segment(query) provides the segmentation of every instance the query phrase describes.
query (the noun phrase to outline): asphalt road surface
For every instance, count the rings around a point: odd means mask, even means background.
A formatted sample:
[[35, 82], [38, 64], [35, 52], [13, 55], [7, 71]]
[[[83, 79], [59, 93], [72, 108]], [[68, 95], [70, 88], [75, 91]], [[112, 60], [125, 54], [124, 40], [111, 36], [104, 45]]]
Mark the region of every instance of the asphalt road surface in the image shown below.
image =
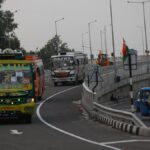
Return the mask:
[[75, 86], [67, 85], [60, 85], [56, 87], [50, 84], [47, 79], [46, 91], [42, 101], [39, 102], [35, 111], [32, 124], [14, 123], [15, 122], [3, 123], [0, 126], [0, 150], [150, 150], [150, 138], [135, 136], [128, 133], [123, 132], [100, 123], [92, 120], [88, 119], [86, 114], [82, 112], [79, 101], [81, 98], [82, 86], [80, 85]]

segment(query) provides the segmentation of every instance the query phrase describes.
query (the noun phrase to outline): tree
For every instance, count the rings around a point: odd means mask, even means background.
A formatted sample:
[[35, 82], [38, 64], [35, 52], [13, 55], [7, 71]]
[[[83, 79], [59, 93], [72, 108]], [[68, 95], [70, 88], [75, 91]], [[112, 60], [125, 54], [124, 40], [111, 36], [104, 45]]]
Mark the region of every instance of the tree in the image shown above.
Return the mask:
[[4, 1], [5, 0], [0, 0], [0, 9], [1, 7], [1, 6]]
[[61, 52], [65, 52], [74, 51], [73, 49], [69, 49], [67, 43], [63, 43], [61, 39], [60, 41], [60, 37], [57, 35], [56, 35], [51, 39], [47, 42], [47, 43], [38, 53], [39, 57], [43, 60], [44, 65], [46, 69], [50, 67], [50, 57], [53, 55], [57, 55], [59, 51], [61, 54]]
[[20, 49], [20, 42], [18, 38], [14, 35], [10, 38], [10, 47], [13, 49]]
[[14, 31], [18, 26], [18, 24], [14, 22], [14, 13], [10, 11], [5, 11], [1, 10], [2, 4], [4, 1], [5, 0], [0, 0], [0, 48], [3, 49], [9, 47], [11, 47], [13, 49], [18, 49], [20, 46], [20, 42], [18, 38], [16, 38], [18, 37], [14, 35]]

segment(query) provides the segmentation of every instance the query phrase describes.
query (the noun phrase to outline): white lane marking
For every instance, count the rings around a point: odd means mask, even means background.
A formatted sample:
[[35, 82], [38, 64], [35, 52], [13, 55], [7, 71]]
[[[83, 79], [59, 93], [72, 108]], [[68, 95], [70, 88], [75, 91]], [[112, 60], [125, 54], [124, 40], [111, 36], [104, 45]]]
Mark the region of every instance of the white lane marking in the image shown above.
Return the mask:
[[86, 142], [96, 145], [105, 147], [115, 150], [121, 150], [121, 149], [111, 146], [109, 146], [109, 144], [113, 144], [122, 143], [132, 142], [143, 141], [143, 142], [150, 141], [150, 140], [126, 140], [122, 141], [106, 142], [97, 142], [87, 139], [84, 138], [68, 132], [59, 128], [58, 128], [51, 124], [45, 121], [42, 117], [40, 113], [40, 110], [43, 104], [50, 99], [58, 95], [71, 90], [76, 88], [80, 86], [75, 86], [75, 87], [64, 90], [60, 92], [54, 94], [47, 98], [43, 101], [40, 103], [39, 104], [36, 110], [36, 113], [40, 121], [49, 127], [52, 128], [57, 131], [72, 137], [83, 141]]
[[19, 132], [18, 130], [14, 129], [12, 130], [10, 130], [10, 134], [14, 134], [19, 135], [23, 134], [23, 132]]
[[117, 150], [122, 150], [122, 149], [111, 146], [105, 144], [101, 144], [101, 146], [106, 147], [110, 149]]
[[[103, 145], [109, 148], [116, 150], [117, 150], [116, 147], [110, 146], [108, 145], [113, 144], [118, 144], [127, 143], [140, 142], [150, 142], [150, 140], [125, 140], [121, 141], [108, 142], [100, 143]], [[117, 149], [120, 150], [122, 149]], [[114, 148], [115, 148], [116, 149], [114, 149]]]
[[[37, 115], [41, 122], [42, 122], [46, 125], [52, 128], [57, 131], [61, 132], [62, 133], [70, 136], [83, 141], [97, 145], [102, 146], [100, 143], [90, 140], [83, 138], [74, 134], [68, 132], [59, 128], [55, 127], [54, 125], [50, 124], [43, 119], [40, 113], [40, 109], [44, 103], [55, 96], [71, 90], [78, 87], [77, 85], [76, 87], [70, 88], [66, 90], [59, 92], [49, 97], [39, 104], [36, 111]], [[115, 149], [113, 150], [117, 150], [119, 149]]]
[[107, 145], [111, 144], [114, 144], [127, 143], [140, 142], [150, 142], [150, 140], [138, 140], [134, 139], [136, 140], [128, 140], [118, 141], [110, 142], [106, 142], [100, 143], [105, 145], [109, 144]]

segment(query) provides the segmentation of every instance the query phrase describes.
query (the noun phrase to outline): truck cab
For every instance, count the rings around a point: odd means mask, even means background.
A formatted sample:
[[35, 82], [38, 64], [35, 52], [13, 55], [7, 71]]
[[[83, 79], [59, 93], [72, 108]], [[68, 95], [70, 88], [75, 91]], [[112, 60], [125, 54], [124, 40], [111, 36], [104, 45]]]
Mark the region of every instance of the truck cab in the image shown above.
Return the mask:
[[5, 119], [9, 120], [16, 119], [22, 119], [27, 123], [31, 123], [32, 119], [32, 117], [35, 107], [35, 93], [34, 78], [34, 74], [32, 64], [30, 61], [25, 60], [23, 54], [19, 52], [11, 50], [12, 49], [7, 49], [0, 52], [0, 119]]

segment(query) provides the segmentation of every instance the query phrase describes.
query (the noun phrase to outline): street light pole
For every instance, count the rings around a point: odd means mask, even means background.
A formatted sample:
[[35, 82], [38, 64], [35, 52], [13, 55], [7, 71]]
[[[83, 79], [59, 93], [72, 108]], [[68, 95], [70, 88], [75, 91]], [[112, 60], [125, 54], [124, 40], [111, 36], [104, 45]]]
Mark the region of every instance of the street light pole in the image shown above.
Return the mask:
[[104, 30], [105, 42], [105, 51], [106, 55], [108, 55], [107, 46], [107, 31], [106, 27], [112, 25], [110, 24], [106, 25], [104, 25]]
[[148, 53], [149, 53], [148, 49], [147, 36], [146, 22], [145, 15], [145, 3], [150, 2], [149, 0], [146, 1], [138, 2], [126, 1], [129, 3], [135, 3], [142, 4], [143, 10], [143, 18], [144, 24], [145, 38], [145, 44], [146, 48], [145, 52], [147, 57], [147, 71], [149, 72], [148, 58]]
[[140, 29], [142, 42], [143, 55], [143, 57], [145, 53], [144, 48], [144, 42], [143, 31], [143, 27], [142, 26], [138, 26], [136, 27]]
[[[64, 18], [62, 18], [60, 19], [55, 21], [55, 26], [56, 38], [57, 36], [57, 22], [62, 21], [60, 20], [64, 20]], [[59, 43], [57, 43], [57, 53], [59, 53]]]
[[82, 33], [82, 42], [83, 54], [84, 52], [84, 46], [85, 48], [84, 43], [84, 35], [88, 33], [89, 32], [84, 32], [86, 33]]
[[101, 50], [103, 54], [103, 35], [101, 34], [103, 34], [102, 30], [100, 30], [100, 34], [101, 42]]
[[60, 19], [55, 21], [55, 30], [57, 36], [57, 22], [62, 21], [60, 20], [64, 20], [64, 18], [62, 18]]
[[106, 24], [104, 27], [104, 32], [105, 44], [105, 52], [107, 56], [107, 39], [106, 35], [107, 37], [106, 32]]
[[90, 27], [91, 23], [95, 23], [97, 21], [95, 20], [93, 21], [92, 21], [88, 23], [89, 33], [89, 38], [90, 50], [90, 55], [91, 63], [92, 65], [93, 56], [92, 52], [91, 39], [91, 34]]
[[117, 74], [116, 61], [115, 53], [115, 49], [114, 36], [113, 23], [112, 9], [112, 4], [111, 0], [110, 1], [110, 10], [111, 22], [111, 26], [112, 36], [112, 40], [113, 52], [113, 56], [114, 66], [115, 78], [116, 80]]

